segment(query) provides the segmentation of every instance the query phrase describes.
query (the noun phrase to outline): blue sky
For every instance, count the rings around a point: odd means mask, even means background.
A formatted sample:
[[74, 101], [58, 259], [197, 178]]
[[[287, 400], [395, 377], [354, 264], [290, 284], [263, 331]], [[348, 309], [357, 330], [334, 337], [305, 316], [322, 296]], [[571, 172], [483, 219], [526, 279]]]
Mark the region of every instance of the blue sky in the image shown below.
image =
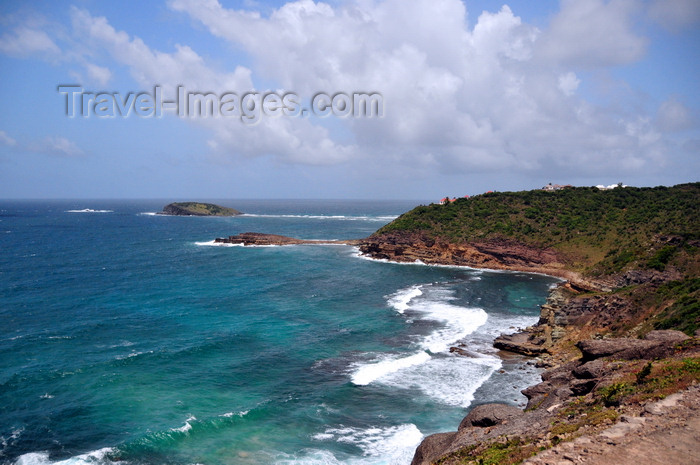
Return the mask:
[[[333, 0], [329, 1], [165, 0], [152, 2], [79, 0], [75, 1], [5, 1], [0, 6], [0, 94], [5, 110], [0, 117], [0, 198], [398, 198], [429, 200], [493, 190], [535, 189], [549, 182], [589, 185], [618, 183], [641, 186], [668, 185], [699, 180], [700, 167], [700, 3], [695, 0], [518, 0], [509, 2], [457, 0]], [[65, 98], [56, 88], [74, 83], [87, 92], [125, 95], [161, 88], [168, 99], [176, 94], [178, 85], [192, 92], [297, 94], [305, 107], [316, 93], [376, 92], [384, 98], [382, 118], [265, 116], [252, 126], [235, 117], [182, 117], [167, 111], [160, 117], [66, 117]]]

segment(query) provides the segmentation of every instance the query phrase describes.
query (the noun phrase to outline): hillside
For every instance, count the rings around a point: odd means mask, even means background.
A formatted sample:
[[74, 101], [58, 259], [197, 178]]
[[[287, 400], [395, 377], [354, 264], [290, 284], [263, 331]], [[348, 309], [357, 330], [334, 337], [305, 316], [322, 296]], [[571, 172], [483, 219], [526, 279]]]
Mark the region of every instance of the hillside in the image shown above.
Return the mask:
[[553, 192], [539, 190], [518, 192], [489, 193], [441, 205], [420, 206], [403, 215], [375, 233], [374, 237], [380, 237], [393, 232], [412, 233], [447, 241], [454, 244], [487, 242], [504, 239], [543, 249], [552, 249], [567, 261], [567, 267], [588, 275], [610, 274], [631, 267], [649, 268], [663, 270], [688, 243], [700, 239], [700, 182], [672, 187], [640, 188], [628, 187], [602, 191], [592, 187], [568, 188]]

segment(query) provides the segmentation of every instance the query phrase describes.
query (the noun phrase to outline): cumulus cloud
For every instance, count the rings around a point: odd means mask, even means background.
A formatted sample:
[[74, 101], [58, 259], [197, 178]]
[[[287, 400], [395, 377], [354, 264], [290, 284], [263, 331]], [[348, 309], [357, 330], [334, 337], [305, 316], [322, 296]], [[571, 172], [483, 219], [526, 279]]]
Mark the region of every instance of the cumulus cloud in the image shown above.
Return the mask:
[[498, 170], [533, 171], [570, 167], [573, 171], [642, 170], [657, 162], [666, 147], [659, 129], [669, 128], [670, 116], [655, 120], [588, 102], [578, 91], [584, 76], [578, 70], [602, 69], [639, 60], [645, 53], [646, 39], [634, 31], [632, 19], [639, 4], [634, 0], [565, 0], [549, 25], [538, 28], [524, 22], [508, 7], [474, 16], [460, 0], [352, 0], [330, 4], [308, 0], [291, 1], [268, 13], [223, 7], [217, 0], [169, 0], [170, 8], [187, 16], [233, 48], [249, 55], [252, 66], [220, 70], [186, 44], [177, 44], [172, 51], [157, 51], [139, 38], [115, 29], [106, 18], [92, 16], [86, 9], [72, 9], [73, 31], [84, 43], [129, 69], [135, 80], [149, 90], [155, 83], [172, 88], [182, 83], [190, 89], [247, 92], [265, 82], [308, 97], [317, 92], [381, 92], [385, 102], [384, 117], [373, 119], [320, 120], [315, 118], [264, 118], [258, 125], [250, 126], [217, 118], [191, 120], [210, 130], [209, 148], [221, 157], [264, 156], [291, 163], [318, 164], [352, 163], [380, 170], [399, 170], [406, 166], [450, 173], [483, 172]]
[[561, 9], [552, 20], [549, 28], [538, 45], [538, 53], [545, 60], [578, 68], [596, 68], [627, 64], [640, 59], [645, 53], [647, 40], [635, 33], [632, 20], [640, 6], [636, 0], [562, 0]]

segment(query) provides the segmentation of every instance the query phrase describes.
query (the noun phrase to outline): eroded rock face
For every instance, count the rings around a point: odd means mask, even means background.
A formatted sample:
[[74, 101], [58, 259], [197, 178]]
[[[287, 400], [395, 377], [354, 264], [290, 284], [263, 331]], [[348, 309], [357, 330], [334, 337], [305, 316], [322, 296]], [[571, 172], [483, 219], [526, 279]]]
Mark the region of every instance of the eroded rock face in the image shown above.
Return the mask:
[[417, 260], [429, 264], [434, 263], [485, 268], [542, 271], [548, 270], [553, 274], [563, 271], [565, 258], [552, 249], [535, 247], [504, 239], [493, 239], [486, 241], [454, 244], [443, 240], [437, 240], [418, 233], [392, 232], [363, 239], [359, 244], [361, 253], [373, 258], [404, 262], [413, 262]]

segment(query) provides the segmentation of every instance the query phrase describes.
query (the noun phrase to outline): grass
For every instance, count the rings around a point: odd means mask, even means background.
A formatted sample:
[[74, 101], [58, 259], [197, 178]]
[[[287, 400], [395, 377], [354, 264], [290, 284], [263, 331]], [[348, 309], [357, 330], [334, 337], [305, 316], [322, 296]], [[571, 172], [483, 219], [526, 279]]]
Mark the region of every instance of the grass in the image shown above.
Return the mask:
[[510, 439], [506, 437], [499, 437], [496, 441], [486, 445], [476, 445], [467, 447], [446, 456], [435, 462], [438, 465], [446, 465], [451, 464], [458, 465], [515, 465], [536, 454], [540, 450], [533, 442], [516, 437]]

